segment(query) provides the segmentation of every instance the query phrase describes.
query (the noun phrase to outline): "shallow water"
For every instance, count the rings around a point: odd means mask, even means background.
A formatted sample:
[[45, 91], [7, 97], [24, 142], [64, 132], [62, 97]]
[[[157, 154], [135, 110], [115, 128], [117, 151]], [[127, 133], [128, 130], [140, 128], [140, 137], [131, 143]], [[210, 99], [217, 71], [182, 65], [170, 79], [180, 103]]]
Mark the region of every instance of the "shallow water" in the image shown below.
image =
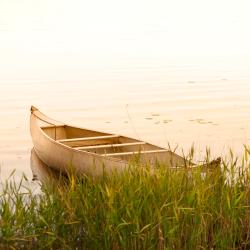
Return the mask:
[[33, 178], [30, 167], [30, 152], [32, 145], [29, 133], [29, 110], [31, 105], [37, 106], [41, 111], [54, 118], [70, 124], [92, 129], [139, 138], [163, 146], [168, 146], [168, 142], [173, 149], [178, 145], [177, 153], [187, 152], [194, 142], [196, 150], [196, 159], [201, 159], [205, 152], [206, 147], [210, 147], [214, 157], [228, 154], [229, 147], [233, 149], [236, 154], [241, 155], [244, 143], [250, 145], [250, 67], [250, 58], [217, 58], [186, 60], [176, 58], [175, 60], [162, 59], [158, 61], [149, 59], [139, 60], [133, 59], [107, 63], [101, 67], [83, 68], [70, 75], [65, 72], [56, 72], [46, 75], [45, 70], [39, 75], [34, 73], [21, 75], [0, 74], [0, 114], [1, 118], [0, 129], [0, 152], [1, 178], [4, 179], [16, 168], [16, 175], [21, 176], [24, 172], [29, 178]]

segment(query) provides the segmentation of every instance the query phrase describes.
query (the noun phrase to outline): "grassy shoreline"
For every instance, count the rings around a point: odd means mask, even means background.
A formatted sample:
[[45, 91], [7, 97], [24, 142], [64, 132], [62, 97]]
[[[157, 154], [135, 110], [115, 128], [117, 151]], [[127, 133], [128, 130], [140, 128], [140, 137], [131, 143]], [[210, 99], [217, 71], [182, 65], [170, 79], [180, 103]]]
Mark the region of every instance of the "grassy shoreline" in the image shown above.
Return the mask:
[[[223, 169], [216, 169], [206, 172], [205, 178], [199, 168], [191, 171], [176, 171], [170, 170], [164, 166], [158, 166], [152, 175], [148, 169], [134, 166], [120, 175], [105, 176], [99, 180], [94, 180], [89, 177], [78, 178], [71, 174], [68, 179], [62, 178], [55, 182], [50, 181], [42, 185], [42, 193], [34, 194], [22, 184], [18, 185], [10, 182], [6, 183], [0, 197], [0, 249], [140, 249], [250, 249], [250, 184], [249, 166], [246, 160], [244, 163], [246, 171], [243, 175], [239, 171], [235, 179], [235, 164], [231, 163], [223, 164]], [[232, 181], [229, 185], [227, 181], [229, 176]]]

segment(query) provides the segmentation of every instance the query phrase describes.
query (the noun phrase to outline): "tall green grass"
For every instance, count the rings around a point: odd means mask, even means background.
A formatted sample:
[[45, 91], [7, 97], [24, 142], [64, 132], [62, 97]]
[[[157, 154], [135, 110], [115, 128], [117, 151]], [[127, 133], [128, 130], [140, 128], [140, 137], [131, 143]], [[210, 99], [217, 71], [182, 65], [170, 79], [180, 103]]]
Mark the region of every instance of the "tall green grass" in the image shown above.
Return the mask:
[[148, 168], [133, 166], [121, 175], [105, 176], [101, 179], [97, 180], [84, 176], [80, 178], [70, 174], [68, 179], [62, 178], [56, 182], [52, 182], [42, 185], [42, 192], [35, 195], [21, 183], [20, 186], [13, 182], [6, 183], [0, 198], [0, 249], [250, 249], [250, 182], [249, 167], [246, 160], [242, 162], [245, 171], [236, 170], [235, 162], [231, 161], [223, 164], [222, 169], [218, 168], [204, 174], [202, 169], [177, 171], [171, 170], [163, 166], [158, 166], [152, 175]]

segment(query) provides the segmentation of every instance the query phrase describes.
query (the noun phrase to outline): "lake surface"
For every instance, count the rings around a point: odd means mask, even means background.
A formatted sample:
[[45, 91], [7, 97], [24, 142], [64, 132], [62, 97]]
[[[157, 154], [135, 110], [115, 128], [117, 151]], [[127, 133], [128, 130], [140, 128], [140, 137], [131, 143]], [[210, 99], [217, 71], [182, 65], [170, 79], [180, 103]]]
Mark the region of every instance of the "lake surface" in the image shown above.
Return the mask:
[[241, 155], [243, 150], [243, 144], [250, 145], [250, 58], [206, 58], [193, 60], [176, 58], [172, 60], [166, 59], [155, 60], [149, 58], [141, 60], [135, 59], [120, 60], [94, 66], [85, 67], [69, 72], [65, 71], [51, 72], [47, 69], [32, 71], [29, 76], [27, 69], [23, 74], [19, 72], [1, 72], [0, 77], [0, 153], [1, 179], [6, 179], [11, 172], [16, 168], [16, 175], [21, 176], [24, 172], [29, 178], [33, 178], [30, 166], [30, 152], [33, 147], [29, 133], [29, 110], [31, 105], [37, 106], [41, 111], [58, 120], [74, 125], [97, 130], [134, 137], [163, 146], [170, 144], [173, 149], [178, 145], [177, 153], [187, 152], [194, 143], [196, 150], [196, 159], [202, 159], [205, 153], [206, 147], [210, 147], [213, 157], [226, 155], [231, 147], [237, 155]]

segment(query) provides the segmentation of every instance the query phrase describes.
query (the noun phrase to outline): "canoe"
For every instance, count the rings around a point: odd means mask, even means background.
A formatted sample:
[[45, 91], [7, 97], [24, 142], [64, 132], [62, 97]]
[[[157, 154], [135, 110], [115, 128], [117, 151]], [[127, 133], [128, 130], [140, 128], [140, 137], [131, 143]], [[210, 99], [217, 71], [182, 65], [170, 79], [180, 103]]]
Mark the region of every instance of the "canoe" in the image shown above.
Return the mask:
[[35, 152], [41, 161], [50, 167], [63, 172], [73, 171], [77, 174], [83, 174], [96, 177], [102, 176], [104, 172], [109, 174], [114, 171], [118, 173], [122, 172], [135, 161], [139, 161], [141, 166], [147, 165], [152, 167], [157, 163], [164, 164], [169, 167], [174, 168], [188, 165], [186, 159], [167, 149], [136, 139], [121, 135], [113, 134], [75, 127], [68, 125], [50, 118], [38, 110], [38, 109], [32, 105], [30, 119], [30, 130]]

